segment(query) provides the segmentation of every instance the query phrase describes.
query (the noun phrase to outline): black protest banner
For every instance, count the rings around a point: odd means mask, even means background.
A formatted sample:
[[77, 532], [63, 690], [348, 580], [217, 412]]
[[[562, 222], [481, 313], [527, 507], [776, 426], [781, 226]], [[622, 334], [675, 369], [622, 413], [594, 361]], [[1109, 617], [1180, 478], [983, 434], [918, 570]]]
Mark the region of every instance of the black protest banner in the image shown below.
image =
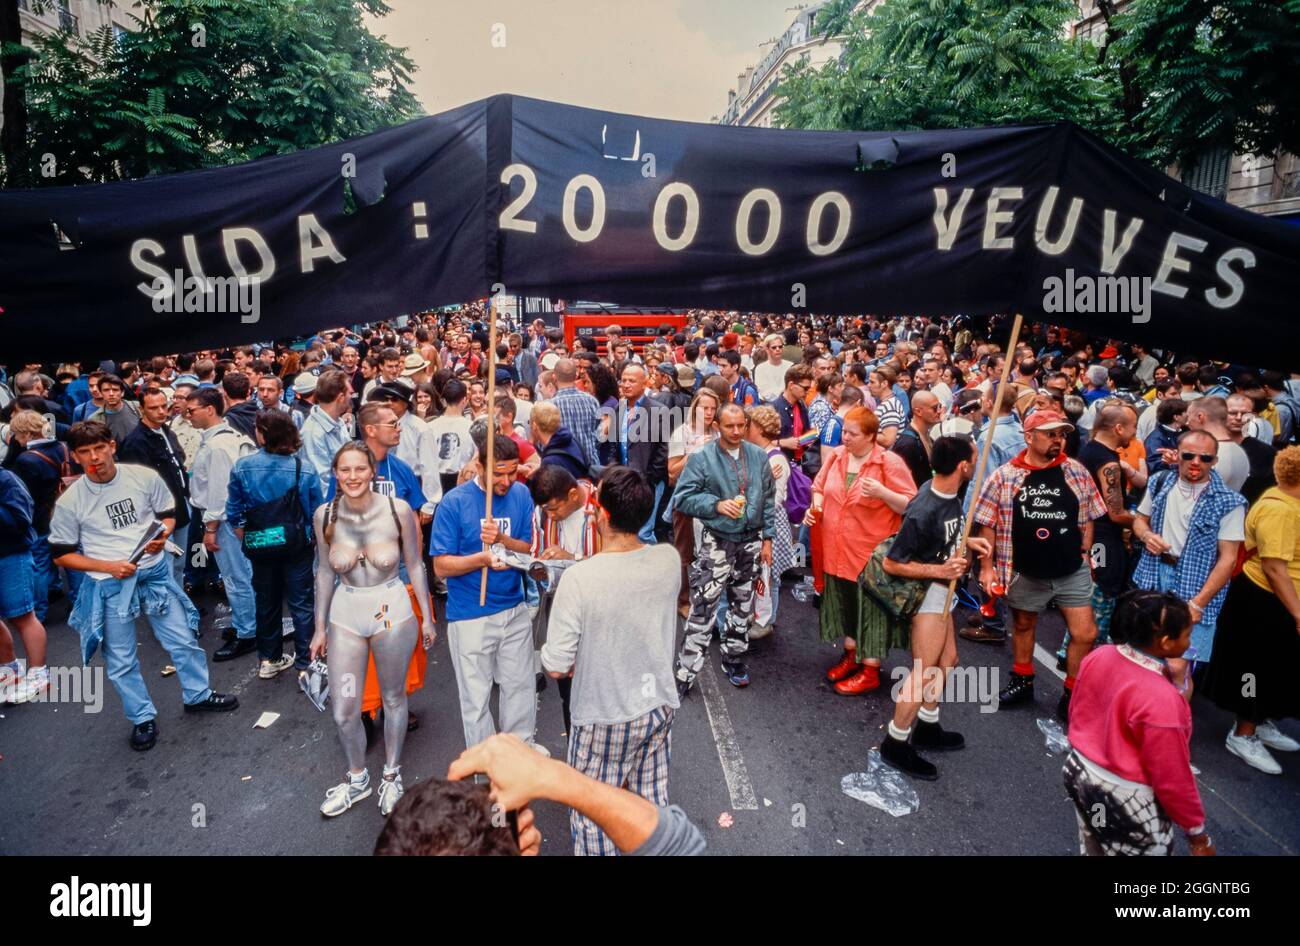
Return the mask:
[[1199, 194], [1068, 124], [927, 132], [803, 132], [683, 123], [585, 109], [515, 96], [498, 96], [356, 140], [241, 165], [131, 182], [73, 188], [0, 192], [0, 324], [10, 361], [128, 352], [167, 352], [305, 333], [485, 297], [494, 291], [635, 305], [893, 315], [1017, 312], [1105, 335], [1269, 365], [1300, 344], [1292, 286], [1300, 269], [1300, 231]]

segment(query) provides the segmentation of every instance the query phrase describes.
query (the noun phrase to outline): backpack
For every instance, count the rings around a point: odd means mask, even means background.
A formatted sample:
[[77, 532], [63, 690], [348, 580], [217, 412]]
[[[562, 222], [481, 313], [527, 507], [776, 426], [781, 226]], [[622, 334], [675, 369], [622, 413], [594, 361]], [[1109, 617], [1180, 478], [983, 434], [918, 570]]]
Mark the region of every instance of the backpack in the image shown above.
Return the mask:
[[908, 622], [920, 608], [926, 593], [929, 582], [923, 580], [907, 579], [892, 575], [884, 571], [883, 563], [896, 538], [896, 534], [883, 540], [877, 545], [860, 576], [859, 583], [865, 593], [893, 620], [900, 622]]
[[1290, 438], [1284, 443], [1280, 442], [1275, 444], [1279, 449], [1285, 446], [1300, 443], [1300, 404], [1290, 392], [1285, 392], [1273, 399], [1273, 405], [1277, 412], [1279, 424], [1279, 430], [1286, 430]]
[[42, 451], [38, 450], [29, 451], [59, 471], [59, 482], [56, 487], [55, 496], [55, 501], [81, 478], [82, 474], [72, 473], [71, 465], [66, 444], [59, 443], [62, 453], [62, 462], [57, 463]]
[[[797, 463], [789, 463], [790, 472], [784, 508], [789, 519], [792, 524], [800, 524], [811, 504], [812, 482]], [[779, 448], [775, 448], [767, 453], [769, 458], [776, 452], [781, 452]]]
[[252, 507], [246, 512], [242, 548], [245, 555], [250, 561], [265, 561], [276, 560], [301, 553], [311, 547], [311, 540], [307, 537], [305, 515], [299, 499], [299, 484], [302, 467], [302, 460], [295, 456], [295, 482], [292, 490], [271, 500]]

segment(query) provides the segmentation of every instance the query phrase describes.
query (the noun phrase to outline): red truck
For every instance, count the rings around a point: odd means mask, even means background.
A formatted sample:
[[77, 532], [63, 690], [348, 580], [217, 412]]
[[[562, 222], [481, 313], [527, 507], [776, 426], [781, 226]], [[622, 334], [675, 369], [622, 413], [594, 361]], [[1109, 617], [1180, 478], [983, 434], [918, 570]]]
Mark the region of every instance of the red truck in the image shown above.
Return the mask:
[[684, 311], [608, 306], [590, 308], [577, 303], [563, 314], [564, 341], [571, 352], [578, 337], [594, 337], [600, 354], [606, 354], [606, 332], [609, 326], [617, 325], [622, 328], [623, 338], [630, 343], [635, 351], [640, 352], [659, 335], [661, 327], [670, 326], [674, 333], [685, 331], [686, 317]]

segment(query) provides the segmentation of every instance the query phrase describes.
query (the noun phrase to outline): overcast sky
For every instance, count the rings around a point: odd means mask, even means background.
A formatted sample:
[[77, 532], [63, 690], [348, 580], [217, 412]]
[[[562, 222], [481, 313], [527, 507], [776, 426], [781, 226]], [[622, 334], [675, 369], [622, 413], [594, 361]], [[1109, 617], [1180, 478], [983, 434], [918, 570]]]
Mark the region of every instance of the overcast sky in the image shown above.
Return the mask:
[[[378, 23], [376, 30], [394, 44], [405, 47], [419, 68], [414, 77], [413, 89], [430, 114], [505, 91], [572, 104], [678, 120], [707, 121], [725, 110], [728, 92], [745, 66], [756, 63], [770, 48], [757, 45], [781, 34], [793, 19], [796, 0], [468, 0], [456, 4], [445, 0], [388, 0], [393, 12]], [[492, 46], [495, 24], [504, 26], [505, 48]]]

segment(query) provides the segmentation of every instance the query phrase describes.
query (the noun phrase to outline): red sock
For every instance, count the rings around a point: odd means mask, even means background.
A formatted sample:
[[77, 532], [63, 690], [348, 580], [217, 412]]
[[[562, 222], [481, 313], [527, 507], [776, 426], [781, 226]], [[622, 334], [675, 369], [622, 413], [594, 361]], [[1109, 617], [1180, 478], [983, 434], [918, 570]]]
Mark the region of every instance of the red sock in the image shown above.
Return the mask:
[[1071, 676], [1067, 676], [1064, 681], [1064, 686], [1067, 691], [1072, 691], [1074, 687], [1075, 681], [1075, 677]]
[[1032, 663], [1013, 663], [1012, 672], [1018, 675], [1025, 676], [1034, 676], [1034, 667]]

